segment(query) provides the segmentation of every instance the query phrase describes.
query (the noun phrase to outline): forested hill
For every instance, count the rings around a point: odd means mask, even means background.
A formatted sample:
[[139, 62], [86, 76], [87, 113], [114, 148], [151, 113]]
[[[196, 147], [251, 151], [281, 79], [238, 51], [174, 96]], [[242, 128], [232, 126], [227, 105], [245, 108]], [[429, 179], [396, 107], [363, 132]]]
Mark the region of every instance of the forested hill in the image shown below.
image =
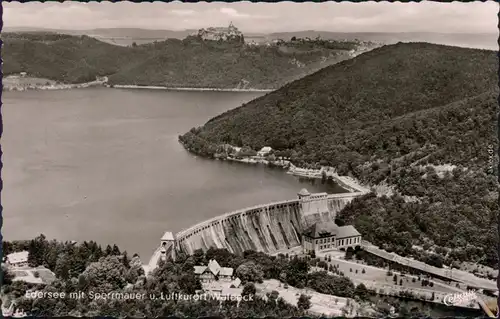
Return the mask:
[[104, 76], [118, 72], [122, 65], [130, 60], [140, 60], [146, 56], [145, 52], [132, 51], [127, 48], [108, 44], [87, 36], [78, 37], [69, 35], [39, 32], [32, 33], [5, 33], [1, 35], [3, 43], [2, 51], [3, 67], [4, 76], [22, 72], [26, 72], [31, 76], [50, 79], [64, 83], [81, 83], [95, 80], [97, 76]]
[[[420, 112], [427, 110], [438, 114], [452, 103], [462, 101], [467, 106], [466, 100], [497, 89], [497, 57], [494, 51], [466, 49], [421, 43], [410, 43], [385, 46], [326, 68], [237, 108], [211, 119], [196, 135], [210, 143], [227, 143], [238, 146], [249, 146], [256, 149], [266, 146], [293, 154], [293, 161], [300, 165], [315, 164], [338, 166], [349, 163], [353, 174], [355, 166], [377, 159], [391, 159], [412, 153], [429, 144], [434, 144], [446, 136], [447, 132], [439, 132], [450, 120], [445, 113], [443, 120], [427, 128], [422, 121], [426, 119], [431, 120], [429, 115], [419, 116]], [[386, 140], [380, 139], [377, 133], [385, 132], [388, 127], [395, 133], [399, 131], [406, 132], [404, 136], [397, 138], [397, 134], [385, 133]], [[463, 134], [453, 130], [453, 134]]]
[[108, 76], [110, 84], [145, 85], [181, 87], [240, 88], [273, 89], [346, 58], [358, 47], [356, 43], [324, 41], [319, 39], [288, 42], [267, 46], [253, 46], [233, 41], [204, 41], [197, 37], [190, 36], [183, 40], [173, 39], [128, 47], [115, 46], [87, 36], [77, 36], [43, 32], [33, 33], [2, 33], [4, 44], [2, 55], [4, 63], [4, 75], [26, 72], [31, 76], [49, 79], [65, 83], [80, 83], [95, 80], [96, 76]]
[[256, 150], [264, 146], [271, 146], [278, 155], [289, 157], [295, 165], [315, 167], [324, 165], [336, 167], [341, 175], [351, 175], [370, 185], [388, 184], [396, 195], [386, 200], [369, 196], [353, 203], [339, 217], [346, 222], [354, 222], [367, 239], [408, 255], [412, 246], [426, 243], [431, 246], [470, 250], [445, 254], [450, 261], [471, 258], [494, 266], [497, 260], [496, 215], [498, 204], [494, 195], [498, 190], [490, 162], [496, 149], [495, 130], [498, 91], [497, 56], [493, 51], [469, 49], [422, 43], [400, 43], [379, 48], [354, 58], [326, 68], [255, 100], [212, 119], [201, 128], [195, 128], [179, 138], [190, 151], [213, 157], [220, 145], [226, 143], [237, 146], [247, 146]]

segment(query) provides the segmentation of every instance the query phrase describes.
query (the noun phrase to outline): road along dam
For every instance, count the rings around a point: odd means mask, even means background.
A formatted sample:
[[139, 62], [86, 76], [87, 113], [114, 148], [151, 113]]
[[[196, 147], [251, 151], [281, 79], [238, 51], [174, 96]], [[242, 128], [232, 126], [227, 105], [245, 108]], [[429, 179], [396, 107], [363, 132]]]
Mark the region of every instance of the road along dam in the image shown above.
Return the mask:
[[254, 250], [271, 254], [301, 245], [301, 233], [308, 227], [317, 222], [334, 221], [337, 213], [355, 198], [366, 193], [364, 192], [345, 193], [337, 194], [317, 193], [311, 194], [303, 188], [298, 194], [298, 198], [294, 199], [255, 206], [227, 213], [205, 221], [181, 231], [174, 236], [167, 235], [163, 237], [160, 246], [153, 255], [149, 264], [150, 269], [155, 268], [161, 254], [172, 254], [176, 249], [191, 255], [197, 249], [207, 250], [211, 247], [226, 248], [232, 253], [239, 254], [246, 250]]

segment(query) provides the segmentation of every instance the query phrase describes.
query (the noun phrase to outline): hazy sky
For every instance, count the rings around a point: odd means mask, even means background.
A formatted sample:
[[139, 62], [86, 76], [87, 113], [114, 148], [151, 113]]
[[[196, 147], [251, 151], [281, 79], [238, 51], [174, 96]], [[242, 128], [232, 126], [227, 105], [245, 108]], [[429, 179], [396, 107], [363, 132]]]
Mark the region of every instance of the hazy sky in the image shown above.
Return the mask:
[[410, 3], [367, 2], [363, 3], [295, 3], [287, 2], [266, 4], [245, 2], [235, 3], [196, 3], [192, 4], [179, 2], [167, 3], [156, 2], [152, 3], [77, 3], [73, 2], [55, 3], [28, 2], [23, 4], [2, 2], [4, 8], [3, 17], [5, 27], [29, 27], [67, 29], [82, 29], [124, 27], [133, 27], [151, 29], [168, 29], [172, 30], [193, 29], [210, 26], [225, 26], [231, 21], [243, 32], [263, 32], [313, 30], [348, 32], [420, 32], [497, 33], [497, 24], [498, 3], [490, 1], [485, 3], [481, 2], [465, 3], [440, 3], [432, 2]]

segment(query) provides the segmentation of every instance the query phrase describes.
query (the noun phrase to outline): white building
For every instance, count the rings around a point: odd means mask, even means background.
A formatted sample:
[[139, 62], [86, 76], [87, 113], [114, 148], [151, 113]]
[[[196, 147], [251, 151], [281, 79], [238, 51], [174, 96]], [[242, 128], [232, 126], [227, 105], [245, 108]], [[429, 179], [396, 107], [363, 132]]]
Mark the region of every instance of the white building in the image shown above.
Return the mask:
[[23, 267], [28, 266], [28, 255], [29, 255], [28, 251], [20, 251], [22, 252], [17, 252], [7, 255], [7, 259], [6, 261], [9, 266], [18, 267]]
[[261, 150], [257, 152], [257, 156], [263, 157], [270, 153], [272, 150], [272, 148], [268, 146], [264, 146], [266, 147], [261, 148]]
[[201, 283], [210, 283], [216, 281], [231, 282], [233, 278], [233, 272], [234, 272], [233, 268], [225, 267], [221, 267], [216, 260], [210, 260], [208, 266], [194, 266], [194, 271], [195, 275], [199, 276]]
[[19, 318], [26, 317], [27, 315], [24, 311], [16, 307], [16, 303], [14, 301], [10, 301], [9, 303], [8, 301], [8, 308], [3, 302], [1, 307], [2, 309], [2, 316], [4, 317]]
[[355, 248], [357, 246], [361, 246], [361, 234], [351, 225], [343, 226], [339, 226], [332, 222], [323, 222], [321, 223], [315, 223], [303, 232], [302, 241], [303, 249], [304, 253], [309, 253], [313, 251], [316, 253], [334, 249], [341, 250], [345, 250], [349, 247]]

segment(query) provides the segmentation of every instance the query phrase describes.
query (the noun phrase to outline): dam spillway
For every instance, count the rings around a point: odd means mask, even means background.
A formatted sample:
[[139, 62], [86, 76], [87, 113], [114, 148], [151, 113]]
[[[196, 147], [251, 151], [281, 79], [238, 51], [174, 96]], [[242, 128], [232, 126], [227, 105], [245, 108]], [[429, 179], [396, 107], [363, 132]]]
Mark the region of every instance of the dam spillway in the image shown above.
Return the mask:
[[312, 194], [306, 193], [302, 194], [296, 199], [260, 205], [239, 210], [221, 215], [193, 226], [176, 234], [175, 238], [177, 249], [189, 254], [198, 249], [207, 250], [211, 247], [228, 249], [232, 253], [239, 254], [246, 250], [260, 251], [271, 254], [301, 245], [301, 234], [308, 227], [317, 222], [334, 221], [337, 213], [356, 197], [364, 194], [364, 191], [354, 193], [330, 194], [322, 193]]

